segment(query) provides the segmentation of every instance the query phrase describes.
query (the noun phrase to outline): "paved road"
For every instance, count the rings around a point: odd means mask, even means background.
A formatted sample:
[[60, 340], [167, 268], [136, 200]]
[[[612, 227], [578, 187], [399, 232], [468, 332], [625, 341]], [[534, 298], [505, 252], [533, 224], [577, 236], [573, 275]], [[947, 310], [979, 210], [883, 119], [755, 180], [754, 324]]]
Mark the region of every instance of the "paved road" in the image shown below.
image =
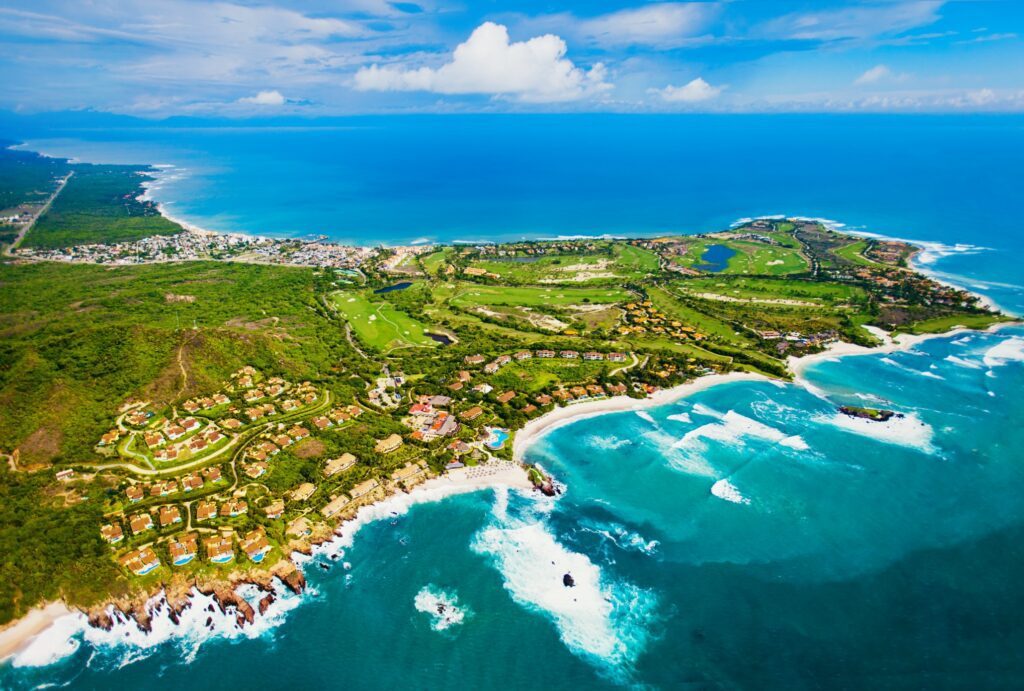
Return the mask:
[[54, 192], [29, 223], [26, 224], [18, 234], [13, 242], [4, 251], [5, 256], [14, 256], [14, 252], [20, 245], [28, 231], [34, 226], [37, 221], [50, 207], [54, 200], [64, 188], [74, 173], [70, 172], [67, 177], [63, 179]]

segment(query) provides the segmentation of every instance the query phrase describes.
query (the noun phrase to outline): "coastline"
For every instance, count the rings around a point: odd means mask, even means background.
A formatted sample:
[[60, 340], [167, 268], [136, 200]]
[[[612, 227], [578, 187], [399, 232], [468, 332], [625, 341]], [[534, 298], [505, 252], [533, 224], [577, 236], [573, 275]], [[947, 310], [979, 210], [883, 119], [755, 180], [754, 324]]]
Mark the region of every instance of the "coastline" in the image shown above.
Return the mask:
[[732, 372], [725, 374], [707, 375], [677, 386], [657, 391], [653, 395], [640, 399], [624, 396], [618, 396], [557, 407], [551, 411], [529, 422], [522, 428], [515, 432], [513, 443], [513, 459], [517, 462], [523, 462], [523, 456], [529, 447], [550, 431], [585, 418], [616, 412], [639, 410], [669, 404], [696, 393], [721, 384], [743, 381], [774, 381], [769, 377], [761, 374], [749, 372]]
[[24, 649], [38, 636], [50, 628], [58, 619], [75, 613], [62, 600], [57, 600], [31, 610], [21, 618], [8, 623], [0, 632], [0, 664], [6, 663], [8, 659], [15, 656]]
[[[268, 606], [281, 595], [281, 590], [273, 586], [274, 578], [283, 580], [279, 567], [267, 572], [256, 572], [234, 582], [227, 576], [221, 581], [210, 581], [197, 590], [174, 595], [171, 587], [162, 587], [158, 593], [140, 593], [125, 600], [104, 602], [89, 608], [70, 607], [61, 600], [50, 602], [5, 625], [0, 631], [0, 665], [8, 664], [30, 648], [37, 639], [67, 617], [78, 618], [80, 625], [109, 629], [115, 622], [124, 623], [132, 619], [143, 634], [148, 633], [154, 616], [165, 607], [173, 613], [175, 626], [179, 625], [177, 618], [188, 608], [190, 600], [198, 596], [213, 597], [223, 613], [238, 617], [252, 627], [264, 613], [262, 605], [258, 615], [236, 592], [244, 586], [256, 586], [266, 593]], [[497, 461], [484, 465], [457, 469], [440, 476], [427, 479], [404, 492], [396, 491], [377, 501], [361, 506], [324, 538], [311, 543], [309, 552], [292, 552], [286, 558], [300, 573], [316, 554], [336, 554], [339, 550], [350, 546], [359, 530], [367, 524], [406, 513], [413, 505], [436, 502], [457, 495], [498, 488], [505, 488], [527, 492], [536, 491], [523, 466], [515, 462]], [[109, 614], [113, 607], [113, 617], [104, 618], [105, 625], [98, 625], [95, 616], [101, 612]], [[297, 594], [293, 581], [287, 585]], [[54, 655], [43, 655], [49, 661]]]

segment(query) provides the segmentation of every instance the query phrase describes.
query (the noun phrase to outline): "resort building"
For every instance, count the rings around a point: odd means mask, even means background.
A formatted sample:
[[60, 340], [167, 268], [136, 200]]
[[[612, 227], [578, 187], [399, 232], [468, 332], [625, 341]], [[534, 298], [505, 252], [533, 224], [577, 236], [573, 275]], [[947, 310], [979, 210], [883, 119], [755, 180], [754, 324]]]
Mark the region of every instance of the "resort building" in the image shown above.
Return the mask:
[[299, 502], [303, 502], [309, 499], [316, 490], [316, 486], [309, 482], [301, 484], [290, 492], [290, 498], [294, 501]]
[[374, 450], [377, 453], [389, 453], [398, 449], [404, 444], [401, 436], [394, 433], [385, 438], [377, 441]]
[[182, 566], [192, 561], [198, 553], [198, 537], [196, 533], [188, 533], [178, 537], [170, 543], [168, 547], [173, 566]]
[[324, 470], [325, 477], [331, 477], [339, 473], [344, 472], [355, 466], [357, 462], [357, 458], [351, 453], [345, 452], [340, 457], [333, 459], [327, 461]]
[[379, 482], [375, 479], [370, 479], [356, 485], [349, 493], [353, 500], [360, 498], [368, 494], [379, 486]]
[[[343, 495], [339, 495], [333, 499], [321, 509], [321, 514], [326, 518], [331, 518], [339, 512], [352, 501], [349, 498]], [[293, 527], [295, 523], [294, 521], [288, 528], [289, 532], [293, 532]]]
[[547, 359], [554, 358], [556, 354], [553, 350], [537, 350], [537, 357], [540, 358]]
[[126, 568], [136, 575], [141, 576], [146, 574], [159, 567], [160, 563], [154, 551], [149, 546], [141, 549], [132, 551], [121, 557], [119, 561], [122, 567]]
[[229, 562], [234, 559], [234, 554], [231, 537], [226, 535], [211, 537], [203, 541], [204, 549], [208, 560], [213, 563], [221, 564]]
[[482, 415], [483, 410], [480, 406], [475, 406], [461, 413], [460, 413], [459, 417], [466, 421], [470, 421], [474, 420]]
[[414, 463], [408, 463], [393, 473], [391, 477], [395, 482], [407, 482], [424, 474], [425, 472], [425, 466]]

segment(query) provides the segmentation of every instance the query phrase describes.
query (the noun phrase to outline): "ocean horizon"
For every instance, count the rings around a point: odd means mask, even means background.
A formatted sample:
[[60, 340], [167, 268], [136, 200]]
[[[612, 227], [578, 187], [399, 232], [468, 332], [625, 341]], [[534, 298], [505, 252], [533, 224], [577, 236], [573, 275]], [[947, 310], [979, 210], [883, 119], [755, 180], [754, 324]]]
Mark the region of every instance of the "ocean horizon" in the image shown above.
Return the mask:
[[[666, 405], [583, 418], [540, 436], [525, 452], [565, 486], [555, 500], [498, 489], [385, 507], [376, 518], [305, 560], [308, 593], [282, 596], [258, 626], [244, 631], [217, 617], [207, 626], [204, 599], [178, 625], [163, 616], [149, 633], [124, 620], [105, 633], [68, 617], [0, 671], [2, 688], [219, 688], [241, 681], [251, 688], [621, 688], [801, 688], [1012, 687], [1024, 681], [1024, 632], [1016, 618], [1024, 598], [1017, 574], [1024, 573], [1024, 427], [1024, 326], [940, 336], [899, 351], [818, 360], [796, 381], [737, 382], [715, 386]], [[173, 216], [210, 230], [377, 244], [496, 241], [569, 235], [649, 235], [720, 230], [745, 217], [779, 214], [826, 218], [848, 230], [919, 241], [919, 268], [989, 298], [1014, 315], [1024, 313], [1024, 238], [1014, 223], [1023, 198], [1018, 167], [1024, 156], [1024, 118], [817, 116], [567, 116], [365, 118], [358, 127], [200, 128], [165, 126], [11, 132], [26, 148], [87, 161], [168, 165], [150, 194]], [[864, 423], [835, 412], [839, 405], [881, 406], [903, 414], [885, 423]], [[569, 570], [576, 580], [571, 590], [560, 579]]]

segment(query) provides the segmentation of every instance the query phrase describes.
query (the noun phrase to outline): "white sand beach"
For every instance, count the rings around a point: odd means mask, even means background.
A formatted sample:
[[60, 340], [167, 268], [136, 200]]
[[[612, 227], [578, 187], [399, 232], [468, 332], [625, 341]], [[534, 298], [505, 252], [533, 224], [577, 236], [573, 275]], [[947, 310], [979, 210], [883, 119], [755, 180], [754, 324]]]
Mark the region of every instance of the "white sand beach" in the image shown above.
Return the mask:
[[1, 662], [23, 650], [37, 636], [46, 630], [58, 619], [73, 612], [61, 601], [55, 601], [34, 609], [23, 617], [7, 625], [0, 633], [0, 662]]
[[559, 407], [531, 421], [515, 433], [513, 445], [513, 456], [515, 460], [522, 461], [525, 451], [540, 437], [552, 430], [583, 418], [615, 412], [639, 410], [671, 403], [703, 390], [722, 384], [739, 381], [769, 381], [768, 377], [760, 374], [745, 372], [734, 372], [722, 375], [708, 375], [678, 386], [661, 390], [646, 398], [642, 399], [620, 396], [571, 404]]

